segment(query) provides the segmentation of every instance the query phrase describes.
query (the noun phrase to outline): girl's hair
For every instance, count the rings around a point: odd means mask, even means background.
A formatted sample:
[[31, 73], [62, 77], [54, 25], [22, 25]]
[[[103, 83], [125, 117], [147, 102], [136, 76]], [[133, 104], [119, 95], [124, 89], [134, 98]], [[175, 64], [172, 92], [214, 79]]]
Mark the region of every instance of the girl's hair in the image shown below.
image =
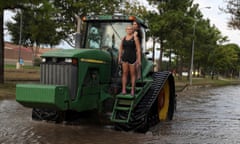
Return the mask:
[[136, 21], [132, 21], [134, 22], [132, 24], [136, 23], [138, 27], [140, 27], [140, 23]]

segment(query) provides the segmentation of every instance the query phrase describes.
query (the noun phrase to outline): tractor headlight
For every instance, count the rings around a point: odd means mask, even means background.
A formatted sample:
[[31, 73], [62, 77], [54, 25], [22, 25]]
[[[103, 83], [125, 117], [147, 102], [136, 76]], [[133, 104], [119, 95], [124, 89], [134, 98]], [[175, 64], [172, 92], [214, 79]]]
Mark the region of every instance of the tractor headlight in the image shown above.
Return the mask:
[[77, 65], [78, 63], [77, 59], [75, 58], [65, 58], [65, 63], [70, 63], [74, 65]]
[[42, 63], [45, 63], [46, 62], [46, 58], [42, 58]]
[[72, 63], [72, 59], [70, 58], [65, 58], [65, 62], [68, 63]]

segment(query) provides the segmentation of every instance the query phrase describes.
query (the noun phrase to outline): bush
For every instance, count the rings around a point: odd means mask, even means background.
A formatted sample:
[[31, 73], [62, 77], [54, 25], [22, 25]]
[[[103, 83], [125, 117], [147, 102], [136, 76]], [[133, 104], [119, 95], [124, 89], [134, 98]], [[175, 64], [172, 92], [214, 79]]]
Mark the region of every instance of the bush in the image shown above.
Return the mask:
[[33, 66], [40, 66], [41, 60], [41, 59], [37, 57], [35, 58], [34, 59]]

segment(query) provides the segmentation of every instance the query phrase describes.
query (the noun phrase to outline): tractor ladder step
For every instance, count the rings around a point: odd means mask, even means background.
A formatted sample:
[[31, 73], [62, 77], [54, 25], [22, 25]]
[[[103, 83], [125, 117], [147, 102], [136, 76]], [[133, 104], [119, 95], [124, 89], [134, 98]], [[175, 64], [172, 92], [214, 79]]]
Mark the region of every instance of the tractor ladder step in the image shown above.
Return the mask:
[[[117, 94], [115, 101], [112, 114], [111, 119], [112, 122], [123, 123], [128, 123], [130, 118], [133, 107], [134, 101], [134, 97], [129, 94], [124, 94], [126, 95], [120, 94], [118, 96]], [[118, 112], [122, 111], [120, 112], [124, 112], [123, 111], [127, 114], [124, 116], [120, 116], [119, 117]]]

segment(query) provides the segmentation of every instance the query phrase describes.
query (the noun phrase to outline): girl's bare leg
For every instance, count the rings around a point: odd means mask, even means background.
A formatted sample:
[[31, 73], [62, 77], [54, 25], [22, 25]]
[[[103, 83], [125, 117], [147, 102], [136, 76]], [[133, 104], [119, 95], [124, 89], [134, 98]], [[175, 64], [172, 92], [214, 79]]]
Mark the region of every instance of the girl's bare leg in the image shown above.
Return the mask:
[[126, 94], [126, 86], [127, 82], [128, 72], [129, 70], [128, 63], [124, 63], [126, 62], [122, 63], [122, 93], [125, 94]]
[[134, 95], [135, 91], [135, 87], [136, 75], [136, 68], [135, 64], [130, 64], [132, 65], [129, 65], [131, 80], [131, 87], [132, 85], [131, 90], [131, 95]]

